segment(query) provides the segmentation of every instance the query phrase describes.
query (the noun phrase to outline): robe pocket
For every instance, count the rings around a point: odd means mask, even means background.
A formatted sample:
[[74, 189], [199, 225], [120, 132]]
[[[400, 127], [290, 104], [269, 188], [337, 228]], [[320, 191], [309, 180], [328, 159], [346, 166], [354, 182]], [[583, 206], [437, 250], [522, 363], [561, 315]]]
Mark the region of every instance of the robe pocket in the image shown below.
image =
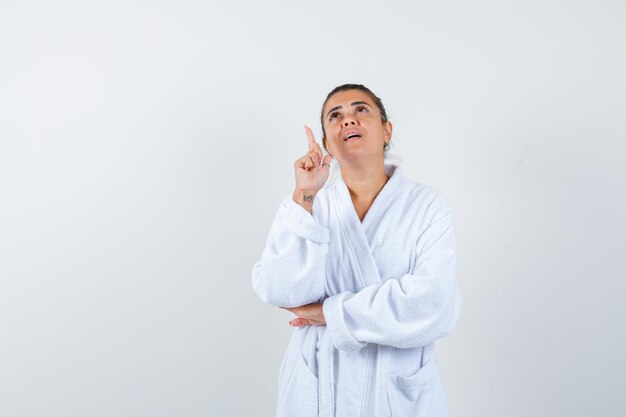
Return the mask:
[[408, 376], [394, 375], [389, 375], [387, 383], [387, 402], [392, 417], [427, 417], [433, 399], [434, 389], [434, 370], [435, 362], [431, 359], [424, 364], [416, 373]]
[[291, 374], [285, 387], [285, 391], [281, 393], [281, 398], [277, 413], [277, 417], [318, 417], [318, 399], [319, 395], [318, 386], [318, 379], [309, 368], [302, 354], [299, 351], [296, 356]]

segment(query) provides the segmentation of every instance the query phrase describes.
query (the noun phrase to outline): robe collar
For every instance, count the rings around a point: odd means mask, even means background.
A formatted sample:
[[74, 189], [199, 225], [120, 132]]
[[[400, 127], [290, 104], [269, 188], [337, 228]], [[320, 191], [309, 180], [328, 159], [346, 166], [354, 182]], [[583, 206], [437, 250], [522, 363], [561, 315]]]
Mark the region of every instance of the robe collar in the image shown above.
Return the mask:
[[349, 190], [342, 176], [339, 176], [335, 185], [336, 192], [340, 194], [344, 203], [350, 203], [348, 207], [352, 208], [352, 217], [365, 228], [380, 215], [381, 211], [390, 204], [394, 196], [404, 188], [409, 182], [404, 173], [402, 167], [396, 164], [385, 164], [384, 167], [389, 179], [374, 200], [362, 222], [358, 217], [353, 205]]
[[369, 238], [378, 226], [388, 207], [393, 204], [395, 197], [410, 185], [401, 167], [394, 164], [385, 164], [385, 171], [390, 178], [374, 200], [362, 222], [358, 217], [351, 198], [349, 190], [342, 177], [338, 178], [334, 188], [334, 202], [342, 233], [352, 250], [352, 256], [359, 261], [352, 264], [355, 277], [362, 287], [373, 284], [377, 284], [381, 282], [379, 271], [372, 253]]

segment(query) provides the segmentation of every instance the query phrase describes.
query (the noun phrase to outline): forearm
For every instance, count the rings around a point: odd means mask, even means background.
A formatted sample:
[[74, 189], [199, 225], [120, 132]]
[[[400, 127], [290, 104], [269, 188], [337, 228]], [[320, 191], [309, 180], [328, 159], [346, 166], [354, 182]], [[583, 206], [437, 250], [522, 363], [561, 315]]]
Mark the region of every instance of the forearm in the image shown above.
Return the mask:
[[323, 309], [328, 328], [334, 345], [339, 349], [350, 351], [359, 349], [370, 343], [406, 348], [425, 346], [448, 334], [456, 327], [462, 302], [458, 288], [453, 283], [424, 289], [419, 296], [412, 287], [425, 287], [419, 283], [420, 279], [409, 274], [399, 280], [391, 279], [382, 284], [367, 287], [357, 293], [344, 292], [324, 299]]
[[293, 200], [304, 208], [311, 214], [312, 214], [313, 201], [317, 193], [309, 190], [302, 190], [296, 189], [293, 194], [292, 197]]
[[462, 302], [456, 280], [456, 244], [451, 215], [446, 214], [428, 227], [422, 234], [417, 244], [417, 259], [415, 269], [398, 278], [390, 278], [381, 283], [368, 286], [355, 293], [347, 292], [336, 294], [325, 299], [323, 307], [325, 318], [335, 347], [347, 351], [359, 349], [367, 343], [373, 343], [404, 348], [424, 346], [444, 336], [453, 330], [457, 323]]

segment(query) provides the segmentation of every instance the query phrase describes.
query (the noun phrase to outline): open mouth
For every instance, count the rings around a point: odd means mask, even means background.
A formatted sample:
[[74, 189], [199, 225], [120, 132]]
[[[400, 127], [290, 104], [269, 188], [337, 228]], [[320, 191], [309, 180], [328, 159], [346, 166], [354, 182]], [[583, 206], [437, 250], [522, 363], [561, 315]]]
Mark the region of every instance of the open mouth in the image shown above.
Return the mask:
[[360, 138], [361, 136], [361, 134], [357, 133], [350, 133], [344, 137], [344, 141], [348, 141], [352, 139]]

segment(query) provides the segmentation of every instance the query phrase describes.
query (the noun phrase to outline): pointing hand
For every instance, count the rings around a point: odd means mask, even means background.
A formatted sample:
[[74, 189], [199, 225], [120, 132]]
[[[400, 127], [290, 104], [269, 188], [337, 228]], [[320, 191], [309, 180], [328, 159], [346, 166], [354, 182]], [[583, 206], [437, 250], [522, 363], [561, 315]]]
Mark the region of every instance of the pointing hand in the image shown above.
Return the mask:
[[312, 130], [306, 125], [305, 130], [308, 140], [308, 152], [302, 157], [297, 160], [294, 165], [295, 169], [296, 185], [296, 190], [305, 191], [315, 195], [324, 185], [329, 175], [330, 161], [333, 159], [331, 155], [324, 156], [321, 147], [316, 141]]

